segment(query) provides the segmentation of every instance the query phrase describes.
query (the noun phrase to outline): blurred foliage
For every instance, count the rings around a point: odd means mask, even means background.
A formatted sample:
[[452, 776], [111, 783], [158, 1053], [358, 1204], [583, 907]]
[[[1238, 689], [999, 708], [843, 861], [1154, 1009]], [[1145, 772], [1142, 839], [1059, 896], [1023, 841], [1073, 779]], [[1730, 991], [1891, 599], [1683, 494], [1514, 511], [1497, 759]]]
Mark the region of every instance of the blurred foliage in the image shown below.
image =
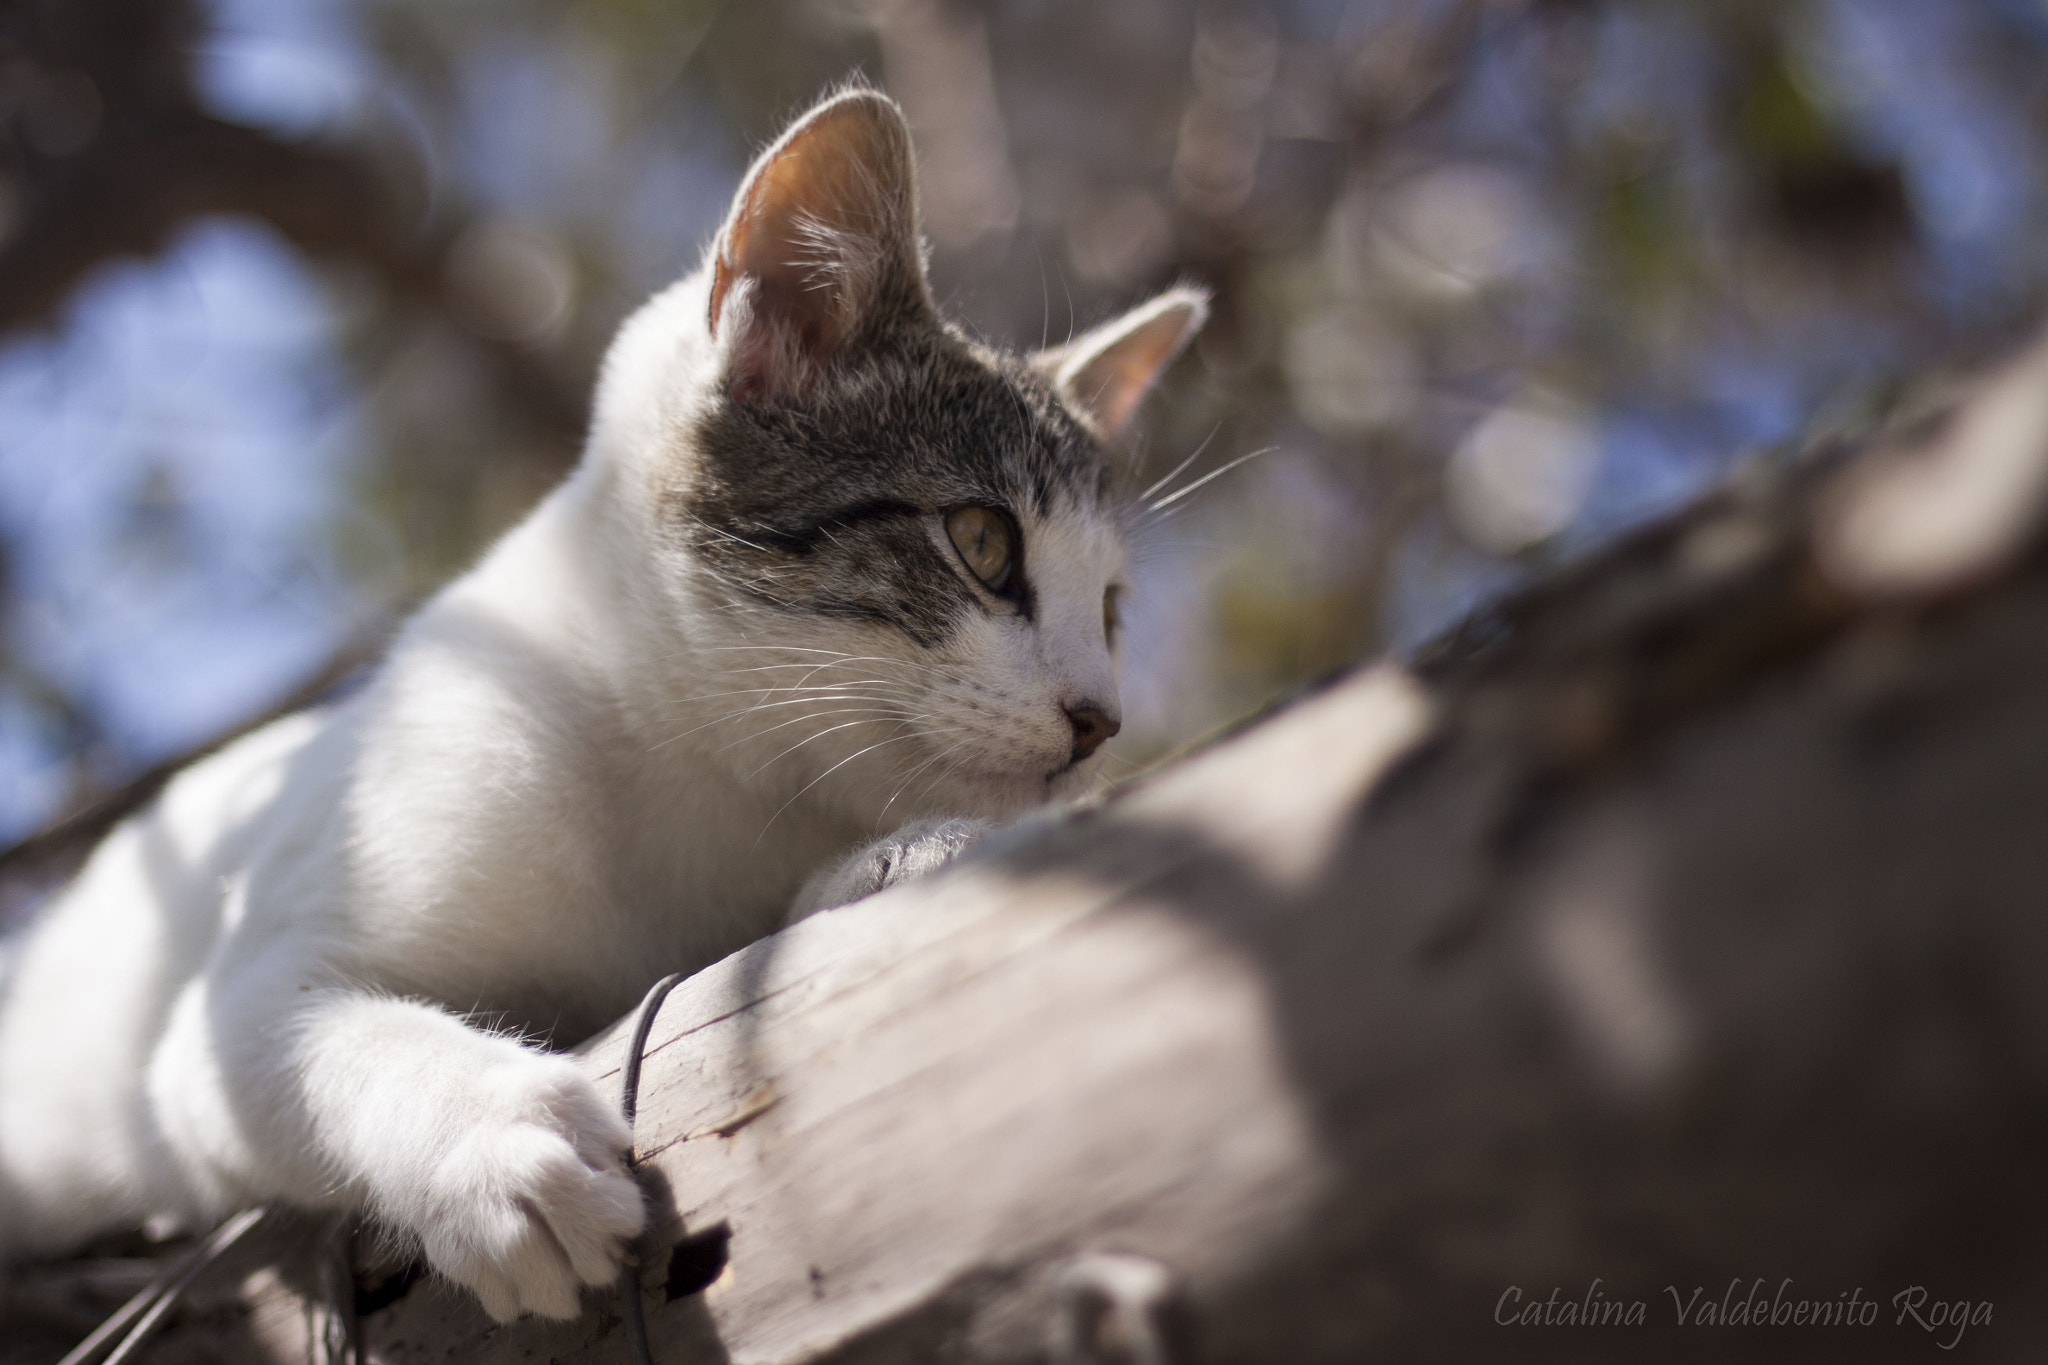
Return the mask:
[[[2039, 212], [2048, 175], [2048, 9], [2031, 0], [988, 0], [580, 0], [14, 0], [0, 9], [0, 326], [62, 340], [118, 260], [180, 261], [198, 225], [224, 214], [259, 223], [313, 279], [333, 374], [318, 408], [340, 449], [308, 636], [329, 648], [393, 618], [480, 551], [569, 465], [604, 341], [637, 300], [693, 265], [750, 153], [823, 88], [857, 74], [894, 92], [917, 130], [938, 293], [980, 333], [1023, 347], [1057, 339], [1179, 277], [1218, 289], [1218, 318], [1157, 404], [1140, 485], [1200, 450], [1183, 482], [1256, 449], [1271, 451], [1148, 520], [1142, 538], [1127, 757], [1142, 757], [1374, 649], [1411, 644], [1536, 565], [1685, 499], [1745, 450], [1791, 437], [1814, 409], [1944, 356], [2003, 343], [2036, 318], [2048, 272]], [[5, 812], [14, 822], [203, 736], [205, 725], [159, 725], [100, 685], [105, 650], [55, 648], [68, 614], [111, 609], [81, 589], [59, 600], [34, 516], [0, 504], [5, 633], [0, 676], [0, 771], [69, 774]], [[181, 427], [171, 422], [108, 556], [179, 555]], [[250, 662], [261, 688], [280, 693], [318, 654]], [[74, 402], [57, 390], [0, 386], [0, 434], [9, 404]], [[315, 446], [276, 425], [280, 468]], [[0, 462], [33, 470], [56, 455], [0, 447]]]

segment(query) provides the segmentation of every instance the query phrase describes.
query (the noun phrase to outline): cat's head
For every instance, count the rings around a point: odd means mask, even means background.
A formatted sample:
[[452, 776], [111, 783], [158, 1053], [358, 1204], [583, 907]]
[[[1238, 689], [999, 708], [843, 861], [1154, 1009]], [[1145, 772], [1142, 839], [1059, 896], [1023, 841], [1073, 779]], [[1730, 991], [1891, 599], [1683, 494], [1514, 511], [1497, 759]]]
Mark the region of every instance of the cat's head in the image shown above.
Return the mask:
[[751, 168], [703, 268], [629, 322], [607, 365], [593, 450], [622, 473], [654, 546], [647, 569], [677, 687], [664, 722], [776, 792], [806, 791], [861, 822], [889, 825], [932, 812], [1004, 816], [1086, 787], [1120, 722], [1118, 598], [1128, 589], [1117, 447], [1144, 391], [1205, 318], [1206, 295], [1178, 288], [1056, 350], [1017, 357], [976, 344], [940, 316], [926, 284], [910, 136], [894, 103], [869, 90], [831, 97], [797, 122]]

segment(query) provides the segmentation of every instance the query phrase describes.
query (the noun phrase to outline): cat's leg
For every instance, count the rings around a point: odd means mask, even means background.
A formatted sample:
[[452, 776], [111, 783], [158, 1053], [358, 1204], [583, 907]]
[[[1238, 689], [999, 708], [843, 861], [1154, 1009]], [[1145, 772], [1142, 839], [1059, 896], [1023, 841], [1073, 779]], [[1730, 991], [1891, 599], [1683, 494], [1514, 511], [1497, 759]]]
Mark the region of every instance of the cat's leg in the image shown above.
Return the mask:
[[526, 1311], [564, 1320], [578, 1315], [580, 1285], [609, 1283], [645, 1215], [640, 1191], [621, 1159], [631, 1137], [612, 1104], [570, 1060], [480, 1032], [431, 1005], [345, 990], [292, 991], [293, 999], [243, 997], [195, 986], [180, 1002], [150, 1071], [151, 1096], [167, 1140], [192, 1181], [222, 1207], [272, 1198], [313, 1205], [357, 1205], [400, 1232], [415, 1235], [433, 1267], [476, 1293], [491, 1316], [505, 1322]]
[[976, 843], [993, 828], [985, 821], [967, 818], [945, 818], [917, 822], [862, 847], [817, 872], [799, 889], [787, 920], [793, 922], [815, 912], [858, 900], [895, 884], [940, 870]]

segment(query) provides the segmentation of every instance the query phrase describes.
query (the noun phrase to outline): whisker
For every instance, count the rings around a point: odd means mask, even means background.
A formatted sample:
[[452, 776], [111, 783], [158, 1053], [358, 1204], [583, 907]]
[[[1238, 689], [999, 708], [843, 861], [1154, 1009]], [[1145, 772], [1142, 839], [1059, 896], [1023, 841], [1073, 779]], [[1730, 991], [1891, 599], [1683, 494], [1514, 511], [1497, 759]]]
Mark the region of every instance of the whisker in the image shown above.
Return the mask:
[[919, 791], [913, 800], [921, 799], [940, 782], [950, 778], [965, 767], [971, 755], [956, 760], [945, 768], [933, 774]]
[[1221, 425], [1220, 421], [1191, 454], [1178, 464], [1166, 475], [1142, 491], [1134, 501], [1142, 505], [1149, 504], [1150, 499], [1164, 488], [1199, 459], [1220, 431]]
[[740, 719], [764, 709], [801, 704], [816, 704], [840, 701], [869, 701], [887, 705], [895, 704], [901, 699], [889, 697], [872, 697], [855, 694], [827, 695], [796, 698], [783, 701], [763, 701], [728, 712], [678, 733], [650, 747], [648, 752], [652, 752], [678, 740], [712, 726]]
[[[677, 733], [651, 746], [647, 751], [651, 753], [706, 729], [744, 719], [767, 704], [758, 704], [726, 712]], [[798, 700], [814, 704], [829, 703], [837, 698], [805, 698]]]
[[718, 752], [724, 752], [743, 743], [769, 735], [793, 725], [840, 715], [863, 714], [872, 717], [895, 719], [898, 714], [889, 708], [872, 706], [841, 708], [820, 712], [806, 713], [752, 733], [742, 735], [722, 746]]
[[795, 693], [823, 694], [861, 688], [900, 688], [907, 694], [910, 689], [905, 685], [887, 679], [861, 679], [839, 681], [822, 684], [776, 684], [751, 688], [730, 689], [720, 692], [694, 694], [688, 698], [692, 704], [726, 697], [751, 695], [766, 696]]
[[[867, 719], [842, 723], [817, 732], [806, 737], [777, 754], [747, 775], [750, 781], [775, 763], [809, 743], [833, 733], [849, 728], [853, 728], [860, 725], [873, 723]], [[912, 738], [914, 735], [902, 735], [897, 738]], [[809, 790], [807, 785], [803, 790]]]
[[912, 769], [899, 783], [896, 789], [877, 815], [878, 827], [882, 818], [916, 776], [967, 744], [974, 738], [970, 734]]
[[1149, 514], [1154, 514], [1197, 491], [1215, 479], [1251, 460], [1278, 450], [1278, 446], [1268, 446], [1239, 457], [1227, 463], [1183, 488], [1148, 505], [1144, 510]]
[[758, 849], [768, 830], [784, 811], [810, 789], [845, 765], [866, 754], [889, 744], [917, 738], [915, 734], [904, 734], [880, 741], [856, 751], [820, 773], [783, 803], [764, 825], [754, 847]]
[[826, 664], [814, 664], [809, 661], [793, 661], [784, 663], [760, 665], [759, 669], [843, 666], [855, 662], [871, 662], [932, 672], [946, 672], [950, 671], [932, 665], [913, 660], [880, 656], [850, 654], [846, 652], [791, 645], [737, 645], [733, 646], [706, 646], [678, 653], [753, 652], [769, 651], [826, 654], [832, 656], [834, 662]]

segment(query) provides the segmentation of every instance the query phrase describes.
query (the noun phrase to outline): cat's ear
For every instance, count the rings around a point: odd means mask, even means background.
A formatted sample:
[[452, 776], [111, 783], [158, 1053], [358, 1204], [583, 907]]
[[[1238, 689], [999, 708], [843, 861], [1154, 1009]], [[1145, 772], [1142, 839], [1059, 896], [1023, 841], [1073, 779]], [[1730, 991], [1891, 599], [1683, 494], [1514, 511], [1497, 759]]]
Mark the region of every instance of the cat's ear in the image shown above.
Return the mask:
[[878, 92], [857, 88], [828, 99], [805, 115], [756, 161], [739, 191], [715, 247], [709, 305], [709, 328], [725, 354], [726, 386], [737, 397], [798, 394], [876, 321], [931, 309], [918, 240], [915, 169], [908, 129], [895, 103]]
[[1124, 431], [1155, 379], [1208, 319], [1209, 292], [1189, 285], [1172, 289], [1057, 349], [1038, 353], [1032, 360], [1052, 375], [1054, 382], [1069, 402], [1092, 418], [1099, 430], [1113, 439]]

